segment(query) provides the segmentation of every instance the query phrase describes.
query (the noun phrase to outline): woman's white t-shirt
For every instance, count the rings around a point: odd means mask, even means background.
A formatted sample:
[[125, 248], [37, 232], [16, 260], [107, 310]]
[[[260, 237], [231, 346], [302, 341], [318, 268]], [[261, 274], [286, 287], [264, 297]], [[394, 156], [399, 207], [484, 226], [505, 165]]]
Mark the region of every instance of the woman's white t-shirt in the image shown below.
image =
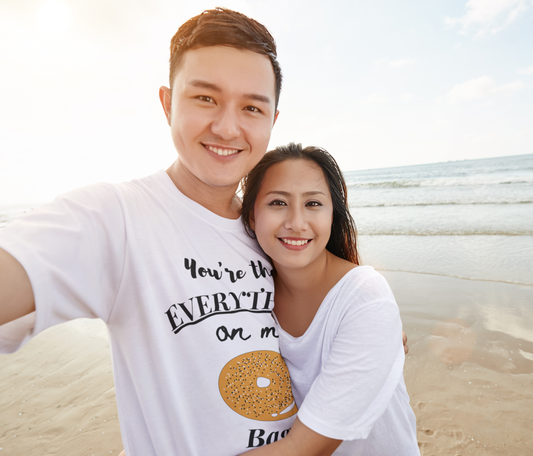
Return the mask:
[[289, 367], [294, 397], [299, 408], [298, 417], [307, 427], [327, 437], [344, 440], [334, 455], [391, 456], [406, 456], [419, 455], [416, 433], [415, 417], [410, 405], [403, 378], [404, 353], [402, 339], [402, 326], [397, 304], [386, 280], [370, 266], [360, 266], [351, 270], [330, 290], [306, 332], [300, 337], [293, 337], [278, 326], [281, 353]]

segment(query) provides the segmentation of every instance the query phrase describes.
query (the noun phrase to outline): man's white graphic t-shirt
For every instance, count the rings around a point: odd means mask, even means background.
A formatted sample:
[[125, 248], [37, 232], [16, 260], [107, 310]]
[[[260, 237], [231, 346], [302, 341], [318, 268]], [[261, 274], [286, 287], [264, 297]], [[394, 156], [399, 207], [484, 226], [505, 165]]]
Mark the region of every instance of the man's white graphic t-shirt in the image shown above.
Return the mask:
[[[122, 436], [128, 456], [180, 456], [207, 455], [234, 456], [247, 450], [283, 438], [291, 426], [296, 413], [288, 371], [280, 356], [271, 311], [273, 307], [273, 286], [271, 265], [256, 243], [245, 234], [241, 221], [219, 217], [181, 194], [164, 170], [145, 178], [120, 185], [98, 184], [67, 193], [50, 204], [17, 219], [0, 232], [0, 245], [23, 265], [31, 281], [36, 303], [35, 328], [26, 340], [53, 325], [80, 317], [101, 318], [108, 326], [111, 346], [116, 390]], [[12, 351], [14, 346], [4, 346], [3, 351]]]

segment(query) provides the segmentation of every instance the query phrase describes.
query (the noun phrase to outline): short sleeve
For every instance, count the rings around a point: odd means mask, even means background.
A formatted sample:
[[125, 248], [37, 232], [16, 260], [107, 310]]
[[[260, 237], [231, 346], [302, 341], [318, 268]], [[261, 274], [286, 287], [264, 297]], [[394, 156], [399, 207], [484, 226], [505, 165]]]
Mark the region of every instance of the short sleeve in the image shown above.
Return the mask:
[[343, 440], [366, 439], [374, 424], [385, 411], [397, 387], [403, 372], [404, 354], [401, 336], [402, 326], [397, 305], [386, 281], [381, 275], [375, 274], [355, 290], [344, 287], [345, 292], [340, 294], [338, 298], [346, 308], [331, 346], [331, 350], [302, 404], [298, 415], [300, 420], [311, 429], [327, 437]]
[[[53, 202], [16, 219], [0, 232], [0, 247], [12, 255], [22, 264], [31, 282], [36, 304], [35, 321], [32, 336], [55, 324], [82, 317], [99, 318], [107, 321], [120, 285], [125, 255], [125, 229], [124, 216], [118, 195], [110, 184], [96, 184], [60, 196]], [[15, 345], [11, 339], [9, 351], [13, 351]]]

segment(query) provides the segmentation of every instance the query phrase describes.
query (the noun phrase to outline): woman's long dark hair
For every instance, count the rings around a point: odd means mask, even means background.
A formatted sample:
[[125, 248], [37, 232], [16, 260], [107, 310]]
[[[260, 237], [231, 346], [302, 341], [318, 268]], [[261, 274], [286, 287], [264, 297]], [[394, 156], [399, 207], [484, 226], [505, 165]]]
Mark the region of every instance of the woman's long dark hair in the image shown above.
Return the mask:
[[357, 236], [355, 224], [348, 207], [347, 192], [346, 184], [341, 171], [335, 159], [324, 149], [312, 146], [304, 148], [299, 144], [291, 143], [267, 152], [263, 158], [244, 179], [242, 186], [243, 190], [242, 219], [246, 232], [255, 239], [255, 234], [250, 224], [253, 215], [254, 205], [265, 175], [268, 169], [273, 165], [288, 160], [304, 159], [314, 162], [322, 169], [330, 190], [333, 206], [333, 218], [331, 235], [326, 247], [328, 251], [339, 257], [358, 265], [360, 264], [360, 258], [357, 249]]

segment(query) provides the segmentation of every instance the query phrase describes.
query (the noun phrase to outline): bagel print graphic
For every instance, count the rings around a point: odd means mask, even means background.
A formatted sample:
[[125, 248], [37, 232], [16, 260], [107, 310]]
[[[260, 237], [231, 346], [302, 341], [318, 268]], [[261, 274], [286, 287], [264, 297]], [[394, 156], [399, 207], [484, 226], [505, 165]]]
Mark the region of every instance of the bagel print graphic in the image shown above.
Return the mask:
[[276, 421], [285, 419], [296, 414], [298, 410], [293, 397], [288, 368], [279, 353], [272, 351], [257, 351], [243, 354], [234, 358], [225, 365], [219, 376], [219, 387], [222, 398], [229, 407], [241, 416], [260, 421]]

